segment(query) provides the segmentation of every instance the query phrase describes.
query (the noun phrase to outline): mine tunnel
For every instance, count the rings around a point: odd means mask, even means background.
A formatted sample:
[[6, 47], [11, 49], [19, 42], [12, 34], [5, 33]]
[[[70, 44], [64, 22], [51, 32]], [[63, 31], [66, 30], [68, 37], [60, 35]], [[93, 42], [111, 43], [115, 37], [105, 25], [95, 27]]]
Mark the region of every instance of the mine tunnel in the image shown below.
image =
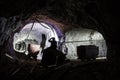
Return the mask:
[[[0, 11], [1, 9], [0, 16], [0, 74], [1, 80], [14, 80], [18, 79], [27, 80], [67, 80], [65, 79], [74, 80], [107, 80], [111, 79], [114, 80], [115, 78], [119, 79], [119, 75], [118, 75], [120, 67], [119, 65], [120, 60], [119, 55], [120, 50], [119, 49], [119, 24], [120, 26], [119, 19], [119, 5], [117, 1], [109, 0], [111, 1], [100, 0], [102, 1], [96, 0], [66, 0], [62, 1], [52, 0], [43, 0], [37, 1], [33, 0], [25, 1], [17, 0], [19, 1], [12, 0], [6, 1], [8, 0], [0, 0]], [[46, 67], [41, 64], [42, 62], [44, 65], [43, 57], [48, 63], [53, 60], [53, 64]], [[45, 50], [50, 48], [51, 50], [48, 51], [49, 54], [44, 56]], [[63, 63], [59, 65], [56, 65], [57, 61], [63, 61]], [[51, 49], [52, 44], [56, 47]], [[53, 44], [50, 40], [54, 40]], [[53, 52], [56, 54], [51, 54]], [[46, 56], [49, 58], [45, 58]]]

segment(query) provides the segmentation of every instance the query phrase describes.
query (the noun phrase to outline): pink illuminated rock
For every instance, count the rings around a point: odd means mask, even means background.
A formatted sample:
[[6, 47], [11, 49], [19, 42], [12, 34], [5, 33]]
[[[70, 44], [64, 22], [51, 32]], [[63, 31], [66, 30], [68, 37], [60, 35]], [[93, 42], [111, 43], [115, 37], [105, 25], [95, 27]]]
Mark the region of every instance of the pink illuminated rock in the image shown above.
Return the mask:
[[35, 53], [40, 51], [41, 50], [40, 45], [34, 44], [29, 44], [28, 47], [28, 51], [31, 53]]

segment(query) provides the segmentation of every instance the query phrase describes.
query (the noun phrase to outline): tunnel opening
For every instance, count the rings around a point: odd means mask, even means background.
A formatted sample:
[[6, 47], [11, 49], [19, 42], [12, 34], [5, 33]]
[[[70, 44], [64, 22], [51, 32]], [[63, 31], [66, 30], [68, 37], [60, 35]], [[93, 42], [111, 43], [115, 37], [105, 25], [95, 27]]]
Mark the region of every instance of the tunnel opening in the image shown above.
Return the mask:
[[[82, 27], [74, 28], [69, 30], [64, 33], [64, 30], [61, 29], [61, 25], [57, 25], [56, 27], [56, 23], [53, 22], [55, 21], [49, 22], [50, 20], [43, 19], [42, 21], [37, 20], [33, 20], [29, 22], [27, 20], [27, 22], [22, 28], [20, 24], [15, 25], [19, 28], [13, 33], [12, 38], [10, 38], [7, 45], [10, 47], [7, 47], [10, 54], [10, 55], [14, 57], [15, 55], [14, 51], [20, 54], [28, 55], [28, 47], [29, 43], [31, 48], [33, 48], [34, 45], [34, 48], [33, 53], [37, 52], [41, 53], [42, 49], [44, 49], [50, 46], [50, 43], [48, 41], [51, 37], [55, 37], [55, 38], [57, 42], [58, 49], [64, 53], [68, 55], [65, 56], [69, 59], [76, 59], [78, 58], [77, 51], [77, 47], [82, 46], [94, 45], [99, 48], [98, 52], [99, 52], [98, 56], [95, 58], [100, 59], [105, 59], [106, 57], [107, 52], [107, 48], [105, 40], [102, 35], [102, 34], [97, 31], [90, 29], [80, 28]], [[38, 59], [41, 59], [41, 55], [39, 55]], [[67, 28], [67, 26], [64, 26], [64, 28]], [[3, 27], [2, 31], [4, 29]], [[44, 46], [44, 48], [41, 47]], [[44, 18], [46, 18], [45, 16]], [[11, 43], [12, 41], [12, 45]], [[4, 20], [3, 21], [4, 23]], [[14, 49], [11, 49], [12, 48]]]
[[[13, 57], [17, 56], [16, 57], [24, 59], [27, 56], [25, 55], [29, 55], [29, 51], [31, 51], [32, 55], [36, 55], [37, 60], [41, 60], [42, 58], [42, 51], [47, 48], [50, 47], [51, 43], [50, 45], [49, 39], [53, 38], [54, 36], [55, 40], [56, 42], [57, 40], [57, 49], [61, 51], [63, 51], [64, 47], [63, 47], [65, 40], [64, 36], [65, 38], [65, 36], [63, 32], [60, 28], [55, 25], [54, 26], [51, 22], [43, 21], [34, 20], [34, 21], [31, 22], [31, 21], [20, 28], [18, 28], [18, 30], [13, 34], [12, 38], [10, 38], [8, 43], [10, 47], [8, 48], [8, 52], [9, 51], [11, 56]], [[13, 49], [12, 50], [12, 51], [9, 50]], [[30, 57], [33, 58], [33, 56]], [[12, 45], [11, 43], [12, 40]], [[32, 50], [29, 50], [30, 49]]]
[[107, 47], [106, 42], [102, 35], [102, 34], [95, 30], [84, 28], [75, 28], [71, 30], [67, 32], [66, 32], [65, 36], [66, 34], [66, 45], [68, 49], [68, 53], [67, 58], [75, 60], [75, 59], [79, 59], [80, 57], [82, 58], [89, 57], [97, 59], [108, 59], [106, 58], [107, 52]]

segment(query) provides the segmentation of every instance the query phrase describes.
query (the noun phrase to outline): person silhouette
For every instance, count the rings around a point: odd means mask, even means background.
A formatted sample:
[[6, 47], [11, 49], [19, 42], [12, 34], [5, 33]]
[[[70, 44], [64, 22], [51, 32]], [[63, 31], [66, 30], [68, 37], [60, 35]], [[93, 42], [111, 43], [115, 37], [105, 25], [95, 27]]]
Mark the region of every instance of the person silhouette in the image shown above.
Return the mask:
[[44, 48], [42, 59], [41, 61], [42, 65], [48, 67], [46, 66], [55, 65], [62, 65], [64, 63], [65, 57], [65, 56], [61, 51], [57, 50], [57, 42], [56, 42], [54, 37], [52, 38], [50, 38], [49, 41], [51, 44], [51, 46], [45, 49]]

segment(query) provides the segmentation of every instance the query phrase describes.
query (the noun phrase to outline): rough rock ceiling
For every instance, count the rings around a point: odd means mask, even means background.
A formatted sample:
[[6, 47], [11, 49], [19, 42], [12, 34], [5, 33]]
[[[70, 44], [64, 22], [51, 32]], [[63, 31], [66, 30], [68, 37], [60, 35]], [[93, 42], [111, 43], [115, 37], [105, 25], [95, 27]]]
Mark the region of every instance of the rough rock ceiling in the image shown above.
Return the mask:
[[[114, 9], [118, 9], [118, 6], [115, 4], [118, 2], [112, 2], [112, 0], [109, 1], [109, 2], [102, 0], [67, 0], [63, 1], [59, 0], [38, 0], [40, 1], [32, 0], [8, 0], [10, 1], [6, 0], [1, 0], [0, 3], [0, 7], [1, 13], [0, 11], [0, 16], [10, 16], [19, 14], [23, 12], [26, 13], [24, 12], [28, 13], [33, 12], [37, 9], [45, 9], [50, 12], [50, 13], [54, 15], [53, 16], [61, 18], [59, 17], [61, 17], [65, 19], [67, 18], [70, 21], [77, 23], [79, 23], [79, 21], [88, 21], [87, 19], [91, 19], [89, 18], [92, 17], [96, 19], [102, 18], [101, 17], [101, 15], [106, 18], [109, 16], [109, 17], [113, 18], [112, 16], [116, 17], [118, 15], [113, 15], [116, 14], [120, 14]], [[91, 22], [89, 21], [89, 23], [93, 24], [92, 20]], [[101, 14], [104, 13], [104, 15]]]
[[[88, 28], [99, 29], [98, 27], [102, 26], [101, 25], [108, 26], [112, 24], [112, 25], [116, 25], [119, 23], [117, 22], [119, 18], [118, 17], [119, 13], [118, 12], [118, 7], [119, 7], [117, 2], [112, 0], [107, 1], [103, 0], [67, 0], [63, 1], [59, 0], [38, 0], [40, 1], [34, 0], [8, 0], [1, 0], [0, 3], [0, 7], [1, 13], [0, 11], [0, 16], [3, 16], [7, 17], [20, 14], [23, 13], [29, 14], [39, 9], [40, 10], [44, 10], [49, 12], [52, 17], [60, 19], [61, 21], [63, 20], [69, 23], [73, 23], [78, 24], [80, 25]], [[107, 30], [110, 32], [111, 32], [111, 30]]]

